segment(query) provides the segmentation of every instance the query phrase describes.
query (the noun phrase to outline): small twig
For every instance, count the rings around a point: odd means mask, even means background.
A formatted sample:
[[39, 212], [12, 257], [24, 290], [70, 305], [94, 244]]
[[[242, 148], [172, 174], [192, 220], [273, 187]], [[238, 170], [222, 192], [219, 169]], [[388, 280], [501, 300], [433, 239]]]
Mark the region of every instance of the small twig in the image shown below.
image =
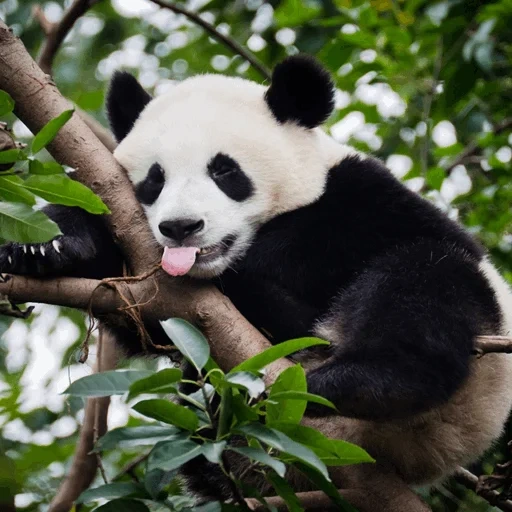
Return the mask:
[[271, 74], [264, 64], [253, 54], [249, 50], [245, 48], [232, 38], [219, 32], [215, 27], [200, 17], [200, 15], [194, 12], [190, 11], [183, 7], [175, 4], [167, 3], [161, 0], [150, 0], [155, 4], [163, 8], [168, 9], [177, 14], [183, 15], [190, 20], [204, 29], [210, 36], [231, 49], [235, 53], [241, 56], [251, 64], [266, 80], [270, 80]]
[[[105, 331], [104, 327], [100, 324], [97, 346], [97, 361], [96, 365], [98, 373], [104, 371], [104, 366], [103, 361], [104, 351], [103, 347], [104, 341], [104, 335]], [[95, 418], [93, 432], [93, 446], [97, 445], [100, 436], [100, 432], [101, 424], [100, 426], [101, 410], [100, 412], [101, 402], [97, 399], [95, 405]], [[97, 461], [97, 465], [100, 471], [102, 477], [105, 484], [109, 483], [107, 478], [105, 469], [103, 465], [100, 452], [96, 451], [95, 453]]]
[[469, 489], [475, 492], [493, 506], [494, 506], [505, 512], [512, 512], [512, 501], [503, 499], [500, 497], [500, 493], [494, 490], [480, 489], [478, 488], [479, 478], [464, 468], [459, 467], [456, 471], [454, 475], [455, 480]]
[[[473, 156], [479, 152], [480, 148], [477, 142], [472, 142], [462, 151], [458, 154], [446, 168], [446, 172], [449, 174], [454, 168], [462, 163], [469, 157]], [[512, 127], [512, 117], [506, 118], [497, 124], [492, 131], [493, 135], [498, 135], [503, 132]]]
[[512, 336], [479, 336], [475, 343], [475, 347], [474, 351], [477, 356], [480, 357], [488, 353], [504, 353], [508, 354], [512, 353]]
[[38, 64], [45, 73], [51, 74], [52, 70], [53, 61], [57, 52], [65, 38], [72, 28], [77, 20], [98, 0], [75, 0], [64, 14], [60, 22], [53, 24], [49, 23], [42, 12], [40, 8], [35, 8], [33, 12], [40, 24], [47, 37], [38, 58]]
[[112, 478], [112, 482], [120, 480], [123, 476], [128, 475], [134, 480], [138, 483], [139, 480], [134, 471], [137, 466], [148, 458], [150, 452], [142, 454], [134, 459], [128, 463], [121, 469], [119, 473]]
[[[69, 512], [74, 502], [81, 493], [90, 486], [96, 474], [98, 466], [98, 459], [92, 451], [94, 447], [94, 440], [104, 435], [107, 429], [107, 419], [110, 397], [89, 398], [86, 404], [83, 425], [80, 431], [79, 438], [72, 465], [50, 505], [49, 512]], [[98, 346], [98, 360], [96, 366], [96, 372], [100, 369], [104, 371], [114, 369], [118, 359], [115, 340], [110, 338], [106, 331], [102, 338], [101, 350]]]
[[420, 149], [420, 159], [422, 166], [422, 171], [425, 176], [428, 169], [428, 158], [430, 146], [430, 136], [429, 121], [433, 100], [436, 93], [443, 60], [443, 38], [441, 37], [438, 42], [432, 77], [432, 84], [429, 92], [426, 96], [424, 104], [423, 121], [426, 126], [426, 131], [423, 143]]

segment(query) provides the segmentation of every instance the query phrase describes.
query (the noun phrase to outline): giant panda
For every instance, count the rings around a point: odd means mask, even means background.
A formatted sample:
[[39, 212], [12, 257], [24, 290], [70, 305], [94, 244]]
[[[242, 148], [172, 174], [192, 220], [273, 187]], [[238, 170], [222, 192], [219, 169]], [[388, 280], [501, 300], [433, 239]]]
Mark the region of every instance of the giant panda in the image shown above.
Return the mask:
[[[269, 87], [240, 78], [209, 74], [188, 78], [154, 100], [129, 73], [115, 73], [106, 101], [112, 129], [119, 143], [113, 155], [128, 172], [158, 244], [164, 249], [163, 266], [171, 274], [211, 280], [272, 343], [312, 334], [332, 342], [328, 348], [305, 351], [294, 357], [306, 367], [309, 391], [330, 399], [340, 411], [331, 434], [359, 444], [412, 485], [433, 482], [481, 456], [501, 433], [512, 403], [512, 358], [492, 353], [476, 359], [473, 354], [477, 335], [507, 335], [512, 327], [512, 295], [480, 244], [433, 205], [401, 184], [380, 161], [337, 143], [320, 128], [334, 108], [334, 88], [329, 74], [312, 58], [302, 55], [287, 58], [275, 68]], [[80, 210], [51, 204], [44, 211], [59, 224], [63, 235], [47, 244], [26, 246], [10, 243], [0, 249], [0, 271], [9, 273], [103, 277], [120, 274], [121, 256], [101, 220]], [[136, 339], [127, 335], [123, 339], [128, 352], [140, 350]], [[312, 418], [332, 413], [314, 406], [307, 412]]]

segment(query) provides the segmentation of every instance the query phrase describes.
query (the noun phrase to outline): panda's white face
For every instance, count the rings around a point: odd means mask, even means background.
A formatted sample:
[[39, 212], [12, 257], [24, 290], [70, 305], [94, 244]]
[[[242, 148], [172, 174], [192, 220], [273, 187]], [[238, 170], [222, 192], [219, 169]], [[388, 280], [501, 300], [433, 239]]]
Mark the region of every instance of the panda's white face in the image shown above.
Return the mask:
[[245, 80], [217, 75], [203, 75], [186, 80], [149, 103], [114, 153], [115, 157], [127, 170], [136, 187], [137, 195], [144, 205], [151, 228], [158, 242], [168, 248], [184, 248], [179, 259], [195, 257], [195, 263], [183, 273], [202, 278], [209, 278], [220, 274], [245, 253], [259, 226], [279, 214], [310, 203], [320, 196], [324, 188], [328, 169], [347, 149], [335, 143], [319, 129], [309, 129], [290, 122], [278, 123], [264, 99], [265, 87]]

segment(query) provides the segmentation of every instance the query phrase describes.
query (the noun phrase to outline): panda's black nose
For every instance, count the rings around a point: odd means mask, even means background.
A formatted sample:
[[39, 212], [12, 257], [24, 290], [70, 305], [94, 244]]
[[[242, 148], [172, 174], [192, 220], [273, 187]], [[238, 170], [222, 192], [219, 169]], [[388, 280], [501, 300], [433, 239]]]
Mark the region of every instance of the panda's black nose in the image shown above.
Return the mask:
[[164, 221], [159, 224], [159, 230], [163, 235], [176, 241], [181, 242], [189, 236], [202, 230], [204, 226], [204, 220], [199, 220], [186, 218], [169, 221]]

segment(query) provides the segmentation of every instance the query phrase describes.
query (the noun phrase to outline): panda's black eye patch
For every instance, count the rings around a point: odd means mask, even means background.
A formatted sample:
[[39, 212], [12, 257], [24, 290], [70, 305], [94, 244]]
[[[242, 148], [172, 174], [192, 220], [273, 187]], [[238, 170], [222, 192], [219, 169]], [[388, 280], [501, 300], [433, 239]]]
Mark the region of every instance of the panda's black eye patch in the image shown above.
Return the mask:
[[209, 161], [207, 168], [209, 175], [220, 189], [223, 192], [230, 198], [238, 202], [248, 199], [254, 192], [254, 187], [252, 182], [248, 176], [242, 170], [238, 162], [226, 154], [219, 153]]
[[158, 163], [154, 163], [150, 168], [145, 179], [138, 183], [135, 188], [136, 197], [142, 204], [151, 205], [156, 201], [162, 190], [165, 183], [165, 176], [162, 168]]

